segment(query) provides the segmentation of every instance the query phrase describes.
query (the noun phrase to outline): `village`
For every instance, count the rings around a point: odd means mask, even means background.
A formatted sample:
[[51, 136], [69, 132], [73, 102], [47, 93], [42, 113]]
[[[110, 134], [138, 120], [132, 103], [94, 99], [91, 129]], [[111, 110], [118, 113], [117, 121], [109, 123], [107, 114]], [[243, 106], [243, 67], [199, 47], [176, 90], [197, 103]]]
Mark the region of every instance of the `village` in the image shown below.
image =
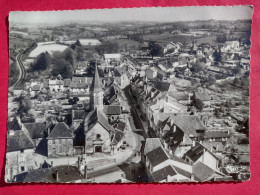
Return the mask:
[[190, 182], [250, 180], [249, 147], [249, 106], [250, 38], [247, 33], [250, 29], [251, 21], [227, 21], [221, 22], [212, 20], [204, 22], [188, 22], [183, 25], [178, 23], [154, 24], [121, 24], [93, 25], [73, 24], [50, 27], [41, 27], [32, 30], [28, 27], [10, 26], [10, 72], [9, 77], [7, 140], [5, 178], [6, 182], [38, 182], [87, 183], [105, 183], [114, 182], [118, 183], [147, 182]]

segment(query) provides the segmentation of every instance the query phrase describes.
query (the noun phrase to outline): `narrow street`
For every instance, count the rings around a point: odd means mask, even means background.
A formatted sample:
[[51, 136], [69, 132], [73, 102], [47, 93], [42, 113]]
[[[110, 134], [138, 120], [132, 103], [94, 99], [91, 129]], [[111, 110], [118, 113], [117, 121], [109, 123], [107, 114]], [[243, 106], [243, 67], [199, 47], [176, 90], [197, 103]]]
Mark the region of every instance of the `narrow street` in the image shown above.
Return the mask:
[[143, 135], [145, 139], [149, 137], [148, 134], [148, 126], [146, 122], [143, 122], [140, 116], [139, 112], [136, 108], [137, 104], [138, 105], [136, 101], [133, 97], [133, 96], [130, 91], [130, 86], [127, 86], [125, 89], [125, 94], [129, 101], [131, 109], [131, 114], [134, 120], [135, 125], [137, 129], [139, 129], [143, 130]]

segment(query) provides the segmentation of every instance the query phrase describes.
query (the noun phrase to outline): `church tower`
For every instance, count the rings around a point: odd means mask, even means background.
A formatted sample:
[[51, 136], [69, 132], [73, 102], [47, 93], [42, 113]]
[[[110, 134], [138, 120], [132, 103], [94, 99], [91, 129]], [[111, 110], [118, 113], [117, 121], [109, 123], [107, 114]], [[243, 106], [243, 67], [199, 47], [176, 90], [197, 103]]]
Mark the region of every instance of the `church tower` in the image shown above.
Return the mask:
[[99, 76], [98, 71], [97, 64], [96, 62], [95, 71], [94, 78], [93, 78], [90, 90], [91, 94], [90, 100], [90, 104], [92, 109], [96, 108], [101, 110], [102, 109], [103, 111], [103, 102], [104, 90], [103, 90], [101, 82]]

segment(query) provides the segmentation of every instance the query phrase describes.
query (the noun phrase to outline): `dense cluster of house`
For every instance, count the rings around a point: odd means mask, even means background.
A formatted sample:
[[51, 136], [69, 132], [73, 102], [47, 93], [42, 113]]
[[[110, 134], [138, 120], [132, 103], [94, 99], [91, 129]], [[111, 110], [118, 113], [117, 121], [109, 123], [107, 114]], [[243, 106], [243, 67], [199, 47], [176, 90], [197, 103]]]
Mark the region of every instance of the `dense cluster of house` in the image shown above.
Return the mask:
[[[207, 125], [207, 115], [199, 114], [190, 108], [192, 101], [197, 98], [201, 100], [204, 106], [210, 111], [213, 98], [203, 90], [178, 90], [171, 80], [175, 77], [188, 78], [202, 78], [200, 74], [191, 71], [191, 65], [200, 62], [207, 66], [207, 70], [217, 73], [223, 73], [223, 67], [234, 67], [239, 66], [246, 71], [249, 67], [249, 59], [248, 46], [237, 41], [231, 41], [216, 47], [205, 44], [198, 45], [194, 44], [187, 48], [179, 42], [167, 44], [164, 48], [164, 57], [152, 59], [146, 52], [148, 45], [144, 43], [142, 51], [125, 54], [104, 54], [104, 60], [100, 65], [105, 77], [99, 77], [98, 67], [96, 63], [94, 77], [76, 76], [64, 80], [60, 75], [55, 78], [28, 82], [23, 89], [13, 89], [14, 98], [25, 95], [29, 96], [34, 112], [33, 122], [29, 122], [16, 116], [8, 122], [7, 148], [6, 181], [20, 180], [21, 174], [43, 167], [34, 160], [36, 153], [51, 158], [55, 158], [85, 154], [90, 155], [94, 153], [114, 154], [119, 151], [125, 137], [125, 132], [134, 124], [130, 115], [130, 109], [123, 90], [130, 85], [129, 92], [137, 103], [138, 107], [134, 108], [140, 115], [141, 120], [146, 122], [148, 126], [147, 132], [148, 137], [142, 150], [142, 161], [146, 168], [150, 181], [161, 182], [202, 181], [225, 181], [234, 179], [229, 169], [223, 169], [221, 162], [226, 142], [230, 137], [229, 130], [216, 130]], [[219, 66], [213, 66], [216, 60], [213, 54], [217, 50], [221, 52], [222, 58]], [[83, 72], [87, 67], [83, 66], [76, 70], [75, 74]], [[56, 171], [49, 166], [49, 170], [56, 176], [53, 180], [58, 181]], [[142, 63], [136, 63], [136, 59], [147, 59]], [[60, 169], [68, 169], [68, 167], [60, 167]], [[162, 78], [157, 76], [162, 74]]]
[[[36, 169], [41, 168], [43, 164], [37, 164], [35, 158], [37, 154], [43, 155], [49, 158], [55, 158], [85, 154], [90, 155], [97, 153], [102, 153], [112, 155], [118, 152], [122, 144], [125, 137], [125, 132], [129, 127], [128, 119], [129, 115], [129, 107], [122, 94], [121, 88], [116, 87], [116, 83], [108, 85], [104, 84], [99, 76], [97, 65], [95, 67], [95, 74], [90, 83], [88, 92], [85, 91], [80, 93], [88, 97], [88, 105], [87, 109], [73, 108], [67, 109], [66, 113], [69, 116], [71, 123], [64, 119], [64, 117], [58, 118], [57, 115], [49, 113], [37, 121], [33, 122], [23, 122], [19, 117], [15, 117], [8, 122], [7, 148], [6, 177], [7, 181], [17, 180], [23, 173]], [[63, 92], [70, 89], [64, 89], [64, 84], [67, 80], [56, 79], [48, 81], [47, 85], [49, 90]], [[80, 84], [84, 83], [85, 89], [88, 78], [73, 77], [69, 86], [73, 86], [74, 83]], [[31, 89], [40, 84], [30, 86], [28, 91], [32, 98], [36, 95], [31, 93]], [[42, 92], [43, 83], [39, 89]], [[27, 93], [23, 91], [22, 93]]]

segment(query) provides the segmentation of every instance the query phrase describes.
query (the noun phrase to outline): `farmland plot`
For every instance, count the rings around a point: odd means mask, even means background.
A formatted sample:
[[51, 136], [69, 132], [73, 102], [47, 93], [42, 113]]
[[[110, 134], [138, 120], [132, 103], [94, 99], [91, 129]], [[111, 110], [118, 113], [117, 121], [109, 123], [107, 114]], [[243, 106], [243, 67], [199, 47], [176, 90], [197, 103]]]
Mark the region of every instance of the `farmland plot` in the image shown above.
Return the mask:
[[34, 58], [38, 56], [39, 54], [43, 52], [47, 52], [51, 54], [56, 51], [61, 51], [61, 52], [65, 50], [68, 46], [57, 44], [39, 44], [41, 45], [37, 44], [39, 45], [29, 54], [29, 57]]

